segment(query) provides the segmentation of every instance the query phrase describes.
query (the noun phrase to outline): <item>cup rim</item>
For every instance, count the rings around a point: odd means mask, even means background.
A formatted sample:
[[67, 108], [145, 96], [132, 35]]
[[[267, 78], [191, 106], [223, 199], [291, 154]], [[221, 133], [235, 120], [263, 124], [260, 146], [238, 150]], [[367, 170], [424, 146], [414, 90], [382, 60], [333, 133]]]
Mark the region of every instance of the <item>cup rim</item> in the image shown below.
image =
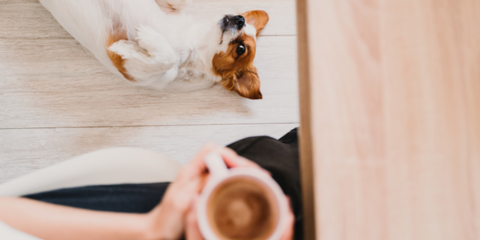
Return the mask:
[[197, 217], [200, 230], [203, 236], [208, 240], [221, 240], [215, 233], [209, 223], [206, 211], [207, 209], [208, 198], [216, 187], [222, 182], [234, 177], [243, 176], [250, 177], [258, 180], [271, 190], [277, 202], [279, 210], [278, 219], [278, 224], [271, 234], [266, 240], [273, 240], [280, 239], [286, 227], [288, 212], [288, 203], [283, 192], [279, 186], [271, 177], [271, 176], [258, 169], [252, 168], [237, 167], [228, 170], [228, 174], [223, 176], [211, 176], [204, 188], [197, 203]]

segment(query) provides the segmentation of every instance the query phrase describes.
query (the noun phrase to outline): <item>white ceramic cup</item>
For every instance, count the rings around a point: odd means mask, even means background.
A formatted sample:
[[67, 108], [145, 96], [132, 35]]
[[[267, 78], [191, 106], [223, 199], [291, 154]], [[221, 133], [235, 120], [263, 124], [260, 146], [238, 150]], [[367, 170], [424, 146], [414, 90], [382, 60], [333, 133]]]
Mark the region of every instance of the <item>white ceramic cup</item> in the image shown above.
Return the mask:
[[223, 240], [214, 231], [208, 219], [207, 210], [209, 199], [217, 186], [230, 179], [240, 177], [252, 180], [261, 185], [270, 192], [270, 196], [273, 196], [274, 202], [272, 203], [276, 207], [278, 219], [276, 219], [276, 225], [270, 235], [265, 239], [272, 240], [280, 239], [287, 226], [288, 207], [288, 203], [283, 192], [277, 183], [272, 179], [270, 175], [259, 169], [239, 167], [228, 169], [222, 157], [217, 152], [210, 152], [205, 157], [205, 161], [210, 173], [210, 177], [201, 194], [197, 204], [197, 215], [199, 227], [206, 240]]

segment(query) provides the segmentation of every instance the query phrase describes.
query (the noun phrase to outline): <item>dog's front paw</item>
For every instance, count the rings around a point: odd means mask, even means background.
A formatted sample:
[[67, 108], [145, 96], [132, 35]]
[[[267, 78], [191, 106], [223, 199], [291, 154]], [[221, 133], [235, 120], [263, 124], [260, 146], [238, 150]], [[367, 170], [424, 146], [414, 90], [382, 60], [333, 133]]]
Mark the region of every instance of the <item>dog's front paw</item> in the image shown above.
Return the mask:
[[136, 40], [141, 48], [145, 49], [151, 57], [160, 61], [167, 62], [176, 62], [178, 57], [168, 41], [164, 36], [148, 26], [143, 25], [139, 25], [136, 29]]
[[166, 43], [166, 39], [160, 34], [150, 27], [144, 25], [140, 25], [136, 27], [136, 38], [135, 38], [138, 43], [138, 45], [142, 48], [146, 50], [151, 54], [155, 52], [161, 51], [162, 46], [160, 45], [165, 44], [169, 44], [168, 42]]

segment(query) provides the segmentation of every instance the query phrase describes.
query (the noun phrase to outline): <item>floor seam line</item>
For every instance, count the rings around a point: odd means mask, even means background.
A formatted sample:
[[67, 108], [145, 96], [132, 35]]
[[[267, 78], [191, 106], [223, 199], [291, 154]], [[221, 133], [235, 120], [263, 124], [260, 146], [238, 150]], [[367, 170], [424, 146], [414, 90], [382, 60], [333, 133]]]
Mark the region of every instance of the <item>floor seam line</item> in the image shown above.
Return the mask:
[[245, 125], [272, 125], [295, 124], [299, 124], [299, 122], [275, 122], [271, 123], [242, 123], [220, 124], [192, 124], [170, 125], [143, 125], [121, 126], [90, 126], [68, 127], [63, 126], [55, 127], [38, 127], [16, 128], [0, 128], [0, 131], [11, 130], [31, 130], [54, 129], [82, 129], [93, 128], [91, 129], [100, 128], [137, 128], [160, 127], [184, 127], [207, 126], [222, 126]]

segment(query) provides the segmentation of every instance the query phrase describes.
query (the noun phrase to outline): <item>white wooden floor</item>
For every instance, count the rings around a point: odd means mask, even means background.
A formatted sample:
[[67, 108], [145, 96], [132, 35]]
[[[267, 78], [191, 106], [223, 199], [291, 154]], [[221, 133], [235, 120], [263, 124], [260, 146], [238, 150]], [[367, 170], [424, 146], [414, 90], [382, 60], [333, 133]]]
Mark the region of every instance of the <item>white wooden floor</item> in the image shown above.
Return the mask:
[[244, 99], [217, 86], [208, 90], [184, 94], [170, 94], [134, 87], [125, 83], [106, 70], [98, 61], [64, 30], [37, 0], [0, 0], [0, 183], [35, 170], [64, 160], [76, 155], [101, 148], [116, 146], [133, 146], [159, 151], [183, 164], [207, 141], [227, 144], [243, 137], [255, 135], [268, 135], [279, 137], [298, 124], [295, 0], [248, 0], [236, 1], [214, 0], [197, 0], [187, 11], [202, 19], [228, 12], [241, 12], [261, 8], [269, 13], [270, 21], [258, 41], [256, 63], [262, 83], [263, 100], [255, 101]]

